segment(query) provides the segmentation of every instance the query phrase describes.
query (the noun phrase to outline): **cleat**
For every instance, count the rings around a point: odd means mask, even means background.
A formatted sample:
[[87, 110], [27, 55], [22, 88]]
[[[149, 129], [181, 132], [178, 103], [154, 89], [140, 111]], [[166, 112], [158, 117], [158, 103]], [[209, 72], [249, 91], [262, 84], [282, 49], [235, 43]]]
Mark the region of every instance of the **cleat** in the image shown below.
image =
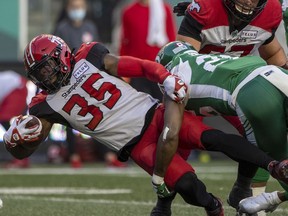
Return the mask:
[[244, 212], [247, 215], [261, 215], [259, 214], [261, 213], [257, 214], [257, 212], [264, 211], [267, 213], [268, 212], [273, 212], [278, 206], [281, 202], [277, 194], [277, 191], [270, 193], [262, 193], [259, 195], [255, 197], [249, 197], [244, 199], [240, 201], [239, 206], [239, 213], [241, 213], [245, 215]]
[[150, 214], [150, 216], [170, 216], [172, 215], [171, 210], [170, 208], [161, 208], [157, 206], [155, 206], [152, 210]]
[[278, 180], [282, 181], [287, 184], [288, 184], [288, 160], [284, 160], [280, 162], [276, 161], [273, 161], [269, 163], [268, 167], [269, 173], [270, 171], [271, 176]]
[[207, 214], [207, 216], [224, 216], [224, 211], [223, 207], [222, 202], [219, 198], [214, 198], [217, 199], [218, 205], [219, 207], [216, 209], [212, 211], [206, 210], [205, 210]]
[[252, 196], [252, 190], [250, 188], [244, 189], [237, 185], [237, 183], [235, 183], [231, 191], [227, 200], [227, 202], [229, 205], [237, 210], [238, 210], [239, 204], [239, 203], [241, 200], [246, 198]]
[[174, 194], [169, 197], [163, 198], [158, 198], [156, 205], [152, 210], [150, 214], [150, 216], [170, 216], [172, 215], [171, 208], [172, 201], [173, 201], [176, 195], [176, 193], [172, 193]]

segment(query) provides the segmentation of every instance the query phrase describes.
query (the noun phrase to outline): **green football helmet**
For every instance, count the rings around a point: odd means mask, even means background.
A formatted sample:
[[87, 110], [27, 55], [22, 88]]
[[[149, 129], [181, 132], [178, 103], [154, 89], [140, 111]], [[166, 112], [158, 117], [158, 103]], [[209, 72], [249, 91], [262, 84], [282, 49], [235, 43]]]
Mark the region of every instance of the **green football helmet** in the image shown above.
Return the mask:
[[172, 62], [172, 59], [177, 55], [189, 50], [193, 50], [196, 51], [193, 46], [185, 42], [177, 41], [173, 41], [163, 46], [159, 52], [158, 53], [155, 60], [156, 62], [161, 64], [162, 65], [166, 68], [169, 68]]

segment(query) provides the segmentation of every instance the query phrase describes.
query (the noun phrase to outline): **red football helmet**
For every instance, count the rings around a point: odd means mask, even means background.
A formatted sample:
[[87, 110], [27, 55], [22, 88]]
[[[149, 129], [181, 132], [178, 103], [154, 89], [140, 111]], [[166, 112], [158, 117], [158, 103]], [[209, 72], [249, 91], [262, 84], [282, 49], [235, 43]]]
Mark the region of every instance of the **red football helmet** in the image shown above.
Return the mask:
[[[226, 7], [230, 12], [232, 15], [233, 16], [242, 21], [250, 23], [248, 22], [250, 22], [261, 13], [265, 6], [267, 2], [267, 0], [259, 0], [256, 6], [254, 7], [245, 5], [243, 2], [243, 0], [223, 0], [223, 2]], [[257, 1], [255, 0], [254, 0], [255, 2]]]
[[57, 92], [61, 87], [68, 84], [71, 76], [71, 72], [74, 66], [74, 56], [65, 42], [60, 38], [56, 36], [47, 34], [42, 34], [32, 39], [25, 49], [24, 54], [24, 65], [27, 73], [27, 77], [33, 81], [38, 87], [46, 91], [50, 94]]

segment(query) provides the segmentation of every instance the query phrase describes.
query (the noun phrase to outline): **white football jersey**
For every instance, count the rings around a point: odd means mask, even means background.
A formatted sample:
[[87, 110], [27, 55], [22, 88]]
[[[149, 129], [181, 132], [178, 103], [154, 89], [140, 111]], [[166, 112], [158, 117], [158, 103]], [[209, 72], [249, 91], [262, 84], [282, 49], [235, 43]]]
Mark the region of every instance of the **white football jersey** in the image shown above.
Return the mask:
[[85, 134], [89, 135], [102, 143], [115, 150], [119, 150], [125, 145], [141, 134], [142, 130], [145, 125], [145, 119], [150, 109], [153, 110], [158, 103], [158, 101], [145, 93], [138, 92], [128, 84], [120, 79], [110, 75], [94, 66], [91, 62], [83, 58], [78, 61], [75, 66], [72, 74], [70, 84], [61, 88], [56, 94], [50, 95], [38, 95], [38, 102], [30, 107], [30, 113], [39, 117], [50, 118], [52, 122], [65, 124]]

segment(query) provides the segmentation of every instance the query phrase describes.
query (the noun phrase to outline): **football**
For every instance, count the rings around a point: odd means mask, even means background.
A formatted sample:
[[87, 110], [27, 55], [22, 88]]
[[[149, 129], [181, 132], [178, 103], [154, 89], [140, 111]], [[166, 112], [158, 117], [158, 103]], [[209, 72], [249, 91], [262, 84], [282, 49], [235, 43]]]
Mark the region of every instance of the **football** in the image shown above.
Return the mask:
[[39, 126], [41, 123], [39, 119], [35, 116], [31, 115], [24, 115], [26, 116], [22, 116], [22, 119], [21, 117], [20, 122], [22, 122], [29, 117], [32, 117], [32, 119], [27, 122], [25, 126], [25, 128], [31, 128], [36, 126], [37, 125]]
[[[38, 135], [39, 140], [42, 140], [43, 136], [42, 129], [42, 124], [40, 120], [35, 116], [31, 115], [24, 115], [26, 116], [22, 116], [22, 119], [21, 117], [20, 122], [22, 122], [26, 120], [26, 119], [30, 117], [31, 118], [27, 123], [26, 121], [25, 128], [31, 128], [29, 129], [36, 127], [37, 127], [37, 130], [34, 132], [40, 132], [39, 137]], [[24, 144], [21, 144], [21, 145], [26, 148], [29, 149], [33, 149], [39, 145], [41, 143], [37, 142], [29, 142]]]

